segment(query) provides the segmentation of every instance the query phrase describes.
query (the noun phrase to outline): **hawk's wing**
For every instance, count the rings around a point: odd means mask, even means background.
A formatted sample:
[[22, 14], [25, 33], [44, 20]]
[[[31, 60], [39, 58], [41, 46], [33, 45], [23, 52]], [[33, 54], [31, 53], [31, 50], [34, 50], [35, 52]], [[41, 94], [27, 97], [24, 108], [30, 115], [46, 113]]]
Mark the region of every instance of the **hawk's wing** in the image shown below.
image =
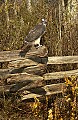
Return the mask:
[[30, 33], [26, 36], [25, 41], [29, 42], [33, 42], [34, 41], [43, 35], [45, 31], [45, 25], [41, 24], [40, 24], [36, 26], [29, 32]]

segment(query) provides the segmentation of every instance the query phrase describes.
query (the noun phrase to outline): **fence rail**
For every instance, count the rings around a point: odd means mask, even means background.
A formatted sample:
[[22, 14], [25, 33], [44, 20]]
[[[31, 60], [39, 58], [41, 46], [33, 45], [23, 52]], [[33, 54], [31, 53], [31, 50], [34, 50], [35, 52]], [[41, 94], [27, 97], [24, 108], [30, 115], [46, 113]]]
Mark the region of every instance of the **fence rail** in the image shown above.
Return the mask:
[[[0, 88], [0, 93], [2, 94], [3, 92], [7, 94], [9, 91], [9, 93], [13, 93], [17, 92], [20, 94], [21, 98], [21, 100], [24, 100], [29, 98], [33, 98], [34, 96], [39, 97], [43, 95], [50, 95], [54, 94], [63, 93], [63, 91], [65, 88], [65, 84], [62, 80], [62, 84], [60, 81], [58, 83], [58, 79], [61, 79], [69, 76], [74, 75], [78, 76], [78, 69], [74, 70], [66, 71], [55, 72], [47, 73], [47, 66], [49, 65], [53, 65], [53, 64], [57, 65], [61, 64], [78, 63], [78, 56], [59, 56], [47, 57], [48, 50], [47, 49], [45, 46], [42, 46], [37, 49], [35, 48], [33, 49], [32, 47], [27, 53], [24, 51], [19, 50], [9, 51], [4, 51], [0, 52]], [[51, 81], [49, 80], [53, 81], [50, 85], [50, 82], [48, 85], [47, 81]]]

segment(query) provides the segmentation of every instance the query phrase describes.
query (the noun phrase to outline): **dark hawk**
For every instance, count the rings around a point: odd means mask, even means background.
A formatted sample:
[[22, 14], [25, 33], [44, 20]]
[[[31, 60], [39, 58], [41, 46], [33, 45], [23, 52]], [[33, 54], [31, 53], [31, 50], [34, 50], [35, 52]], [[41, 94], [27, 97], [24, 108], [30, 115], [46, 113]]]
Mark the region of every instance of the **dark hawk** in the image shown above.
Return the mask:
[[31, 30], [30, 31], [26, 37], [25, 39], [25, 43], [33, 43], [31, 44], [35, 46], [38, 45], [38, 47], [41, 46], [40, 44], [40, 40], [42, 36], [45, 32], [46, 28], [46, 20], [42, 19], [42, 22], [37, 25]]

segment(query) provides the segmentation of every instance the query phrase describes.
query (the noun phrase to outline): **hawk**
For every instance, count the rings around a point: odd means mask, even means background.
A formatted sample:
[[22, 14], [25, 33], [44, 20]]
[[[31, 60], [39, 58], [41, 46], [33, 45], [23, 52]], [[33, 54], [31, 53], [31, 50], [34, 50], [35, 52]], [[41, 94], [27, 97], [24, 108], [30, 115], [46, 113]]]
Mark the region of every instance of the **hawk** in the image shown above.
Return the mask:
[[37, 25], [31, 30], [30, 31], [26, 37], [24, 42], [27, 43], [32, 43], [32, 45], [36, 46], [37, 44], [38, 47], [41, 46], [40, 43], [41, 38], [44, 33], [45, 33], [46, 27], [46, 20], [44, 19], [42, 19], [42, 22]]

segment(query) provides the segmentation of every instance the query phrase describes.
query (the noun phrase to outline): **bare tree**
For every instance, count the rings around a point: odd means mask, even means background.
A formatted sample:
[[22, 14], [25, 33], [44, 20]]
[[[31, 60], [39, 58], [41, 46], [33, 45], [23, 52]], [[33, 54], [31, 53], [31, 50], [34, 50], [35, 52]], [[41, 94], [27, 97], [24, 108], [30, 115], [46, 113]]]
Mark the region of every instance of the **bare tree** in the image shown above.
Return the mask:
[[31, 0], [27, 0], [27, 8], [30, 13], [32, 12]]
[[7, 0], [3, 1], [5, 2], [5, 10], [6, 16], [7, 28], [9, 28], [9, 16], [8, 5], [8, 1]]

